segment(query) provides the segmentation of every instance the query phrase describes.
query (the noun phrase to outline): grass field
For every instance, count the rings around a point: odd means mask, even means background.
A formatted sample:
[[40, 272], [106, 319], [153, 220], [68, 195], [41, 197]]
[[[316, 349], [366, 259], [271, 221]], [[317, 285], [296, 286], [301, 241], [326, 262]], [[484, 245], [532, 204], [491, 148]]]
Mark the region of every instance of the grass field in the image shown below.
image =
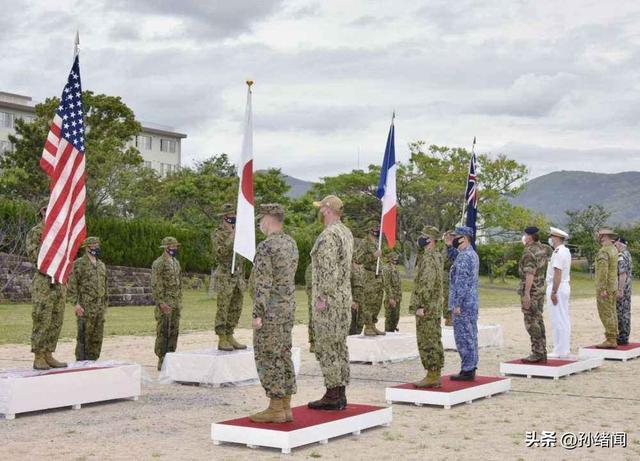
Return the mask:
[[[109, 308], [105, 326], [105, 335], [155, 335], [155, 326], [153, 306], [124, 306]], [[17, 343], [29, 343], [31, 328], [31, 304], [0, 304], [0, 344]], [[215, 311], [215, 299], [210, 299], [204, 291], [189, 291], [184, 293], [183, 308], [181, 323], [181, 331], [213, 330]], [[481, 307], [518, 307], [519, 301], [516, 291], [518, 282], [512, 279], [505, 283], [497, 282], [490, 284], [487, 278], [481, 277], [480, 298]], [[572, 277], [572, 299], [594, 297], [594, 282], [587, 274], [575, 273]], [[297, 289], [296, 294], [297, 307], [296, 316], [296, 323], [308, 323], [307, 298], [303, 289]], [[65, 314], [65, 320], [61, 334], [61, 339], [69, 339], [75, 337], [76, 326], [72, 307], [68, 305]], [[250, 328], [251, 316], [251, 303], [249, 295], [245, 297], [239, 328]], [[403, 283], [402, 315], [408, 315], [407, 309], [413, 282], [407, 279]], [[634, 290], [640, 289], [637, 285]], [[640, 281], [633, 284], [638, 285]]]

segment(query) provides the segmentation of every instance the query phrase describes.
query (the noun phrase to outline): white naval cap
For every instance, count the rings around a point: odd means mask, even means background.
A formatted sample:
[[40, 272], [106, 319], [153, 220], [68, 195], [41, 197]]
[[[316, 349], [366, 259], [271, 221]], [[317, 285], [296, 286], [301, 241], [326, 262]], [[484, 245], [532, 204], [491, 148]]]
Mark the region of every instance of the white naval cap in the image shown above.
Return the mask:
[[550, 235], [560, 237], [564, 239], [566, 239], [569, 237], [568, 233], [558, 228], [552, 227], [550, 227], [549, 230]]

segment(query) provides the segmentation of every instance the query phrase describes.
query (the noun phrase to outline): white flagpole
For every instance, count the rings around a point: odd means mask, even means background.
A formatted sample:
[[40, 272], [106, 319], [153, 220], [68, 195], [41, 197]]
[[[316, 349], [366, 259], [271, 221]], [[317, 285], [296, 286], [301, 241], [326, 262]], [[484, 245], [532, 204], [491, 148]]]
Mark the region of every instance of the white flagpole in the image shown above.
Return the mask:
[[79, 53], [79, 43], [80, 45], [79, 36], [79, 30], [77, 30], [74, 44], [74, 59]]
[[[380, 253], [382, 246], [382, 237], [383, 233], [382, 231], [384, 219], [384, 209], [382, 209], [381, 214], [380, 224], [379, 231], [379, 237], [377, 249]], [[377, 257], [376, 270], [376, 276], [379, 274], [381, 255]], [[395, 109], [392, 114], [392, 118], [390, 130], [392, 126], [393, 128], [395, 117]], [[381, 205], [383, 206], [384, 200], [384, 195], [381, 201]], [[386, 194], [386, 183], [385, 185], [385, 196]], [[385, 159], [386, 157], [386, 149], [385, 151]], [[383, 167], [384, 165], [384, 159], [383, 161]]]
[[475, 154], [476, 137], [474, 136], [472, 147], [471, 158], [469, 165], [467, 180], [467, 184], [465, 187], [464, 197], [463, 202], [463, 209], [461, 218], [460, 223], [460, 225], [464, 225], [464, 217], [466, 210], [467, 203], [467, 199], [466, 195], [468, 184], [468, 179], [471, 172], [471, 163], [473, 160], [474, 152]]

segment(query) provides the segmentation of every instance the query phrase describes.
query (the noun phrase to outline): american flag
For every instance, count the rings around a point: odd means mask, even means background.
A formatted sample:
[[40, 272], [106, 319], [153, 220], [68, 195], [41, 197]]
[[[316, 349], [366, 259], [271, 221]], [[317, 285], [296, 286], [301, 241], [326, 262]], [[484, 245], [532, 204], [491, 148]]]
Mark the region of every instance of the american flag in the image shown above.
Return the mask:
[[38, 258], [38, 269], [41, 273], [46, 274], [59, 283], [66, 283], [76, 254], [80, 245], [86, 237], [85, 214], [85, 130], [79, 62], [79, 57], [76, 51], [73, 64], [47, 137], [40, 162], [40, 166], [50, 178], [50, 195], [46, 215], [41, 247]]
[[476, 232], [477, 204], [478, 206], [477, 159], [475, 148], [476, 140], [474, 136], [472, 153], [467, 181], [467, 185], [465, 194], [466, 206], [466, 226], [472, 228], [475, 236]]

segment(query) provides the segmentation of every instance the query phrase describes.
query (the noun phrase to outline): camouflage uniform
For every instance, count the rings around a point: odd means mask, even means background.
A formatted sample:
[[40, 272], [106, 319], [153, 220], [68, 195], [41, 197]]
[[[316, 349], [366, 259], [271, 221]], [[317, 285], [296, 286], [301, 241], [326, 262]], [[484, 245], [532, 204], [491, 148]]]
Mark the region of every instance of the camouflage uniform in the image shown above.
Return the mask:
[[[31, 339], [31, 352], [38, 354], [55, 352], [64, 317], [66, 285], [55, 282], [48, 276], [36, 271], [32, 281], [32, 300], [33, 304], [32, 317], [33, 323]], [[43, 220], [29, 231], [26, 240], [26, 249], [28, 255], [36, 267], [44, 226]]]
[[361, 266], [352, 263], [351, 272], [351, 277], [350, 277], [353, 302], [357, 304], [357, 310], [352, 310], [352, 315], [351, 326], [349, 334], [352, 335], [361, 335], [364, 324], [363, 310], [364, 302], [364, 271]]
[[443, 316], [446, 322], [449, 324], [451, 323], [451, 314], [449, 310], [448, 311], [449, 274], [455, 258], [455, 254], [457, 251], [452, 253], [452, 250], [456, 250], [445, 245], [442, 249], [441, 256], [443, 263], [444, 276], [443, 277], [443, 292], [444, 296], [443, 309]]
[[350, 371], [349, 366], [349, 358], [346, 339], [350, 325], [352, 300], [350, 281], [353, 251], [353, 237], [350, 230], [340, 221], [326, 226], [317, 239], [311, 252], [313, 281], [312, 296], [315, 301], [320, 298], [326, 302], [326, 307], [323, 311], [313, 310], [314, 331], [316, 339], [315, 353], [321, 368], [327, 389], [349, 384]]
[[[384, 299], [385, 313], [385, 331], [390, 332], [395, 332], [397, 329], [400, 317], [400, 312], [402, 297], [402, 290], [400, 274], [396, 264], [392, 261], [390, 261], [383, 266], [382, 272], [385, 300]], [[395, 300], [395, 306], [391, 306], [390, 301], [391, 299]]]
[[298, 249], [294, 240], [282, 232], [270, 234], [257, 247], [253, 271], [255, 287], [255, 298], [253, 310], [253, 318], [262, 318], [262, 327], [258, 330], [254, 330], [254, 349], [256, 366], [261, 383], [268, 398], [281, 398], [296, 393], [295, 373], [291, 356], [292, 340], [292, 331], [296, 306], [295, 299], [295, 277], [298, 261]]
[[[521, 303], [525, 327], [530, 337], [532, 355], [539, 357], [546, 357], [546, 335], [543, 314], [544, 299], [546, 294], [545, 287], [546, 270], [548, 259], [548, 247], [539, 242], [535, 242], [525, 246], [523, 254], [519, 262], [519, 271], [520, 281], [518, 293], [521, 297]], [[525, 292], [526, 276], [531, 274], [534, 278], [530, 291], [530, 308], [525, 310], [523, 297]]]
[[374, 254], [377, 250], [377, 243], [368, 236], [360, 241], [360, 243], [355, 251], [353, 258], [355, 262], [363, 267], [364, 271], [364, 295], [365, 299], [363, 309], [363, 321], [365, 325], [375, 325], [378, 320], [378, 315], [382, 305], [384, 290], [383, 282], [381, 273], [376, 275], [377, 258]]
[[[179, 325], [181, 313], [182, 290], [181, 279], [181, 270], [180, 265], [177, 259], [169, 255], [165, 252], [153, 262], [151, 280], [153, 296], [155, 300], [156, 337], [155, 346], [155, 353], [162, 363], [164, 356], [163, 352], [165, 340], [164, 322], [166, 318], [169, 322], [169, 327], [168, 346], [166, 352], [172, 352], [176, 351], [179, 332]], [[166, 314], [160, 310], [160, 304], [166, 304], [172, 308], [170, 312]]]
[[[93, 263], [86, 253], [74, 262], [73, 268], [69, 282], [69, 299], [74, 305], [79, 304], [84, 310], [84, 315], [77, 319], [78, 325], [84, 321], [84, 360], [98, 360], [102, 347], [105, 316], [107, 305], [107, 273], [105, 264], [98, 259]], [[82, 360], [80, 348], [80, 330], [78, 330], [77, 343], [75, 354], [77, 360]]]
[[444, 351], [441, 339], [441, 321], [443, 297], [443, 280], [444, 276], [442, 256], [437, 250], [425, 250], [416, 269], [413, 292], [412, 292], [409, 311], [415, 316], [417, 309], [424, 308], [424, 316], [416, 316], [416, 331], [418, 348], [422, 364], [425, 369], [440, 371], [444, 364]]
[[215, 275], [215, 284], [217, 296], [217, 308], [215, 320], [215, 334], [220, 335], [232, 335], [239, 321], [243, 302], [243, 291], [245, 287], [244, 270], [244, 259], [237, 254], [235, 271], [231, 275], [231, 267], [233, 256], [233, 231], [226, 228], [221, 225], [212, 236], [212, 245], [215, 258], [218, 264]]
[[[596, 257], [595, 270], [597, 293], [597, 306], [600, 319], [604, 327], [606, 340], [613, 344], [617, 343], [618, 331], [618, 322], [616, 310], [617, 281], [618, 261], [618, 251], [612, 243], [608, 242], [603, 244]], [[600, 293], [605, 290], [609, 296], [606, 298], [601, 298]]]
[[623, 344], [628, 343], [630, 333], [631, 311], [632, 272], [632, 261], [630, 253], [625, 247], [620, 253], [618, 259], [618, 277], [622, 274], [627, 274], [626, 284], [623, 288], [623, 297], [617, 300], [618, 334], [618, 343]]
[[314, 336], [312, 316], [312, 266], [310, 262], [305, 271], [305, 291], [307, 296], [308, 306], [308, 341], [311, 346], [314, 347], [315, 341]]

